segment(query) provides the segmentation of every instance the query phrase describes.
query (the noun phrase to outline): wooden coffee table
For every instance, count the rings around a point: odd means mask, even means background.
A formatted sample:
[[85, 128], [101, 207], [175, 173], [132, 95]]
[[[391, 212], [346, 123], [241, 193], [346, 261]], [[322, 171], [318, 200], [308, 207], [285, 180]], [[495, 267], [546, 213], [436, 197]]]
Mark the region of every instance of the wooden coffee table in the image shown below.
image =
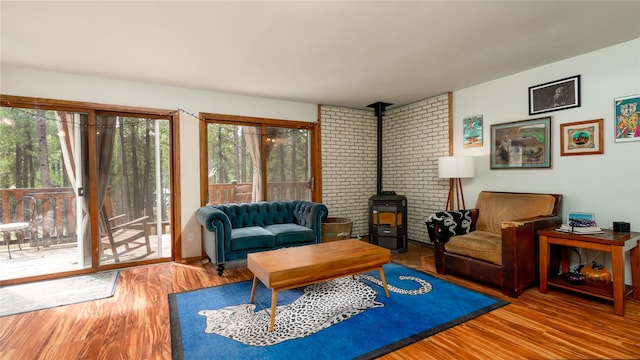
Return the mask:
[[248, 254], [247, 259], [247, 267], [254, 275], [250, 299], [251, 304], [253, 301], [258, 280], [272, 290], [270, 326], [268, 330], [273, 331], [275, 320], [275, 316], [278, 292], [284, 290], [308, 285], [341, 277], [378, 269], [380, 274], [386, 296], [390, 297], [382, 265], [390, 262], [390, 250], [355, 239], [347, 239], [338, 241], [301, 246]]

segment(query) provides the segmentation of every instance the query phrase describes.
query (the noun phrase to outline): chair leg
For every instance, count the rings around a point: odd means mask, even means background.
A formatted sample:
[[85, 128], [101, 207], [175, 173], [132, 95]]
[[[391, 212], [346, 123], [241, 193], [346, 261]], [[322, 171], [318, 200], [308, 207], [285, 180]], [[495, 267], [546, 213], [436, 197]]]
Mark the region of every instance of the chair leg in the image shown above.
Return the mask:
[[[22, 253], [21, 245], [21, 241], [19, 237], [17, 236], [17, 232], [16, 234], [17, 241], [18, 243], [19, 249]], [[22, 239], [24, 240], [26, 232], [26, 230], [23, 230], [23, 234]]]
[[147, 234], [145, 232], [145, 240], [147, 252], [147, 255], [152, 253], [151, 252], [150, 240]]
[[7, 245], [8, 255], [9, 255], [9, 259], [13, 259], [12, 258], [10, 250], [10, 233], [4, 233], [4, 239]]

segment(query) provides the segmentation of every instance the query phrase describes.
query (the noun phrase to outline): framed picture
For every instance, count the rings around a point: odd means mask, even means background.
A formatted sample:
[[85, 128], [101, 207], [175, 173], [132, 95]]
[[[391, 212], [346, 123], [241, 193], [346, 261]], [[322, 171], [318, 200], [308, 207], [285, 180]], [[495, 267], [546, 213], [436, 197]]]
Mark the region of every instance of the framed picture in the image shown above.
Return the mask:
[[602, 133], [603, 123], [603, 119], [596, 119], [594, 120], [582, 121], [562, 124], [560, 125], [561, 147], [561, 156], [579, 155], [604, 154], [603, 145], [603, 137]]
[[482, 147], [483, 143], [483, 117], [484, 116], [480, 115], [464, 118], [463, 119], [463, 148]]
[[615, 108], [615, 142], [621, 142], [636, 141], [640, 140], [640, 123], [639, 119], [640, 113], [640, 106], [637, 105], [640, 103], [640, 95], [635, 95], [614, 99]]
[[567, 212], [567, 223], [569, 226], [580, 227], [587, 227], [596, 226], [595, 216], [594, 213], [582, 212], [575, 212], [569, 211], [571, 212]]
[[542, 84], [529, 87], [529, 115], [531, 115], [577, 107], [580, 107], [580, 75], [576, 75], [571, 77]]
[[551, 134], [550, 130], [552, 118], [548, 117], [491, 125], [491, 169], [537, 168], [551, 168], [551, 163], [550, 150]]

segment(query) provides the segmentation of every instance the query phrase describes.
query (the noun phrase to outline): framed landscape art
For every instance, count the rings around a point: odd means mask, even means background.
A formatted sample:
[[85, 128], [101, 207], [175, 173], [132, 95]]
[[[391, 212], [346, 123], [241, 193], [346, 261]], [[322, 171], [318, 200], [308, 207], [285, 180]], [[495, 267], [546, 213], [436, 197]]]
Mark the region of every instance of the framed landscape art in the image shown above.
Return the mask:
[[529, 115], [537, 114], [577, 107], [580, 107], [580, 74], [567, 78], [529, 87]]
[[635, 95], [624, 97], [614, 99], [615, 109], [615, 142], [621, 142], [636, 141], [640, 140], [640, 123], [639, 119], [640, 115], [640, 95]]
[[537, 168], [551, 168], [551, 163], [550, 151], [551, 135], [550, 128], [552, 119], [548, 117], [491, 125], [491, 169]]
[[603, 137], [602, 133], [603, 123], [603, 119], [597, 119], [593, 120], [560, 124], [561, 148], [561, 156], [580, 155], [603, 154]]

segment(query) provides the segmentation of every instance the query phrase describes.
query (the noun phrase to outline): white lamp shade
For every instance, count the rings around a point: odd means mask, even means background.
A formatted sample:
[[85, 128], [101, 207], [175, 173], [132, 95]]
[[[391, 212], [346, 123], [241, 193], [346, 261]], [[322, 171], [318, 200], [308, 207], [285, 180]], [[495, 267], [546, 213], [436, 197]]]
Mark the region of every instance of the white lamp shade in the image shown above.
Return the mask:
[[438, 158], [438, 174], [439, 178], [453, 178], [457, 177], [457, 158], [452, 156], [448, 156], [446, 157], [442, 157]]
[[456, 156], [447, 156], [438, 158], [438, 174], [439, 178], [472, 178], [475, 174], [475, 162], [473, 157], [467, 156], [458, 157]]
[[475, 161], [474, 157], [468, 156], [458, 157], [458, 178], [473, 178], [475, 174]]

